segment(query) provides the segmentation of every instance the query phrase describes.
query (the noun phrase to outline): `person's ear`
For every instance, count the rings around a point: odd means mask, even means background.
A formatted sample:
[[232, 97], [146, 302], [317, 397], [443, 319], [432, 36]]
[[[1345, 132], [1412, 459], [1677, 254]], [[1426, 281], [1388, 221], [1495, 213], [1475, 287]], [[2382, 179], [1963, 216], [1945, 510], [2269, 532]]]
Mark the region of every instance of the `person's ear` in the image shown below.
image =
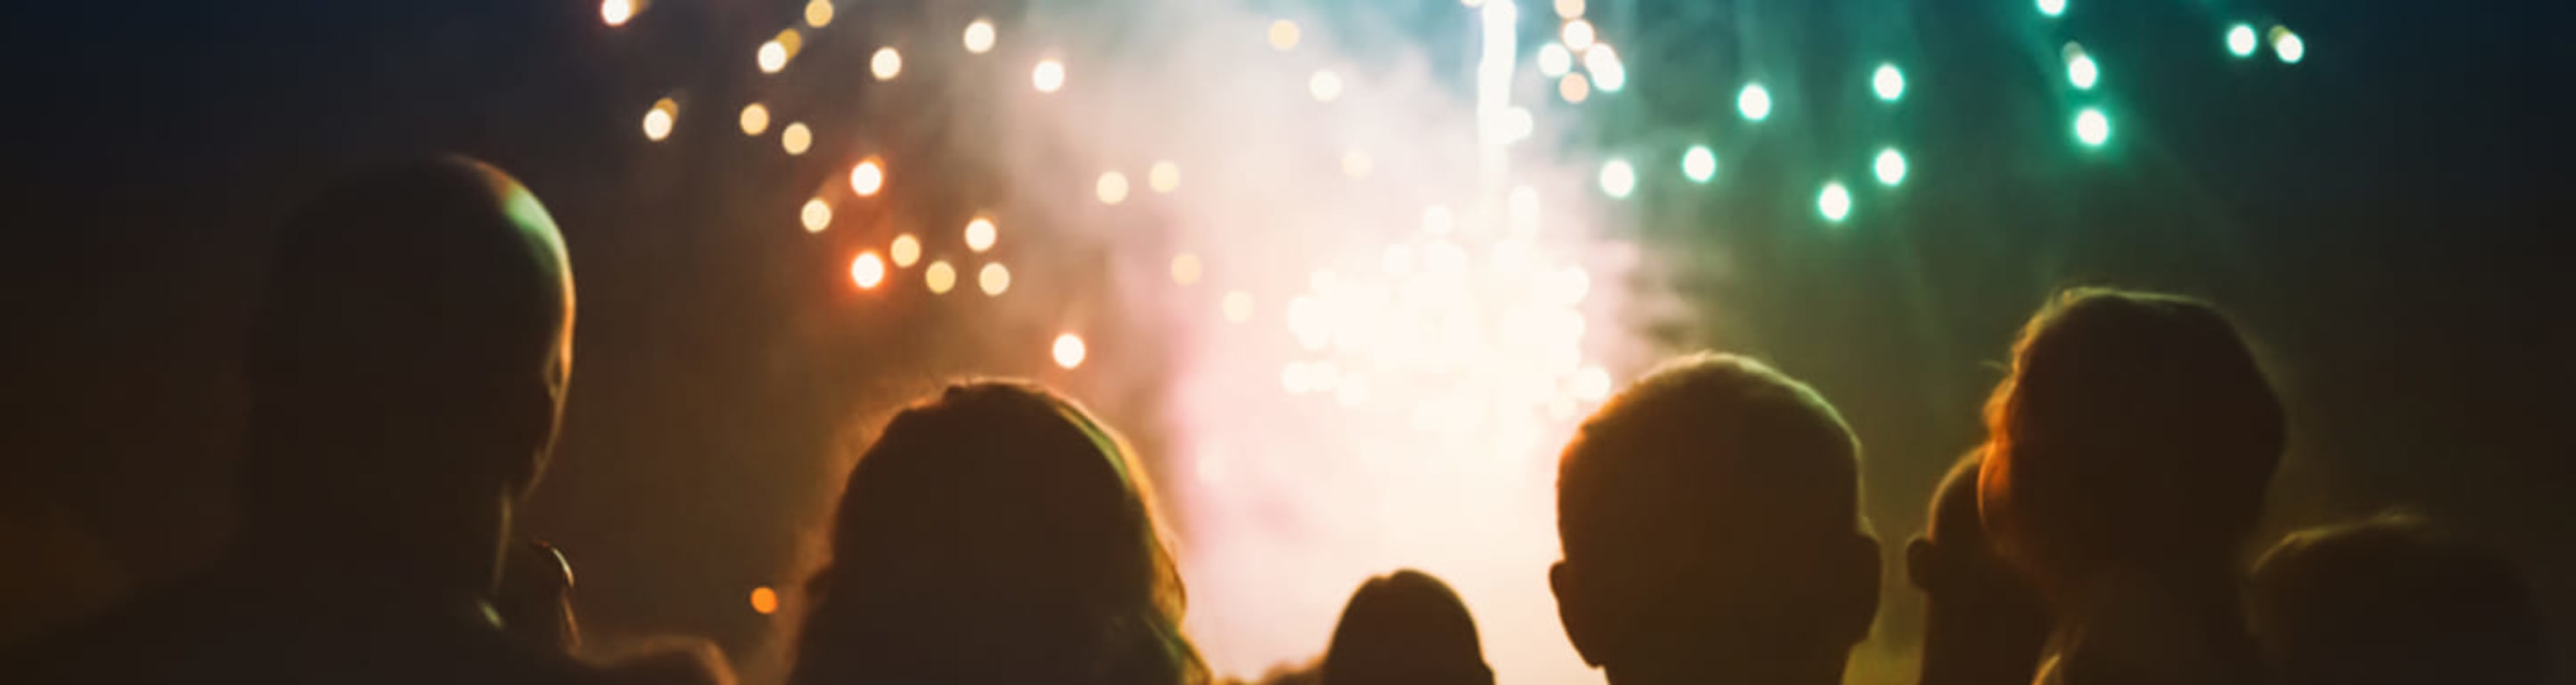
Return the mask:
[[1551, 565], [1549, 576], [1551, 588], [1556, 598], [1561, 620], [1569, 641], [1588, 666], [1602, 667], [1606, 638], [1598, 601], [1587, 593], [1580, 571], [1564, 560]]
[[1881, 569], [1879, 551], [1876, 540], [1866, 534], [1855, 534], [1844, 539], [1836, 556], [1836, 570], [1830, 586], [1831, 629], [1843, 639], [1842, 645], [1856, 645], [1867, 638], [1878, 610]]
[[1935, 570], [1937, 549], [1931, 541], [1919, 535], [1909, 539], [1905, 551], [1905, 570], [1909, 583], [1914, 587], [1927, 593], [1931, 592], [1935, 586], [1934, 578], [1937, 574]]

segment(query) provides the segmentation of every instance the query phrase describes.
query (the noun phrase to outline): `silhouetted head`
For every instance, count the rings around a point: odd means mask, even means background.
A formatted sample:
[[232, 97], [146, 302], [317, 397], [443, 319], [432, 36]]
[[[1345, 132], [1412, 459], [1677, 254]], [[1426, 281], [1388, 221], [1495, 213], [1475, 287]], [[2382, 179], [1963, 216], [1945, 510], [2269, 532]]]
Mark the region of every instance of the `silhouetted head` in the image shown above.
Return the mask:
[[1867, 636], [1878, 594], [1878, 552], [1858, 513], [1857, 441], [1832, 407], [1808, 387], [1757, 362], [1736, 356], [1704, 354], [1671, 361], [1612, 398], [1584, 423], [1560, 458], [1558, 517], [1564, 557], [1550, 575], [1568, 636], [1588, 663], [1606, 668], [1612, 681], [1748, 678], [1778, 682], [1838, 682], [1849, 648]]
[[315, 538], [319, 546], [365, 548], [370, 555], [448, 558], [475, 554], [487, 575], [507, 523], [506, 509], [534, 485], [552, 447], [570, 368], [573, 287], [563, 241], [536, 197], [505, 172], [471, 159], [448, 157], [386, 167], [355, 175], [327, 189], [295, 213], [284, 228], [251, 336], [248, 369], [253, 403], [246, 481], [248, 519], [254, 535]]
[[2029, 684], [2051, 626], [2046, 606], [2036, 592], [1994, 552], [1980, 525], [1978, 514], [1978, 483], [1983, 451], [1980, 447], [1961, 458], [1938, 484], [1928, 511], [1925, 534], [1908, 542], [1907, 571], [1911, 583], [1926, 597], [1925, 635], [1921, 660], [1921, 685]]
[[1182, 583], [1160, 536], [1145, 479], [1116, 435], [1071, 401], [1031, 384], [976, 381], [954, 387], [897, 415], [854, 467], [847, 482], [831, 536], [833, 560], [807, 586], [815, 603], [805, 623], [792, 682], [798, 685], [1028, 683], [1167, 685], [1205, 681], [1204, 667], [1179, 631], [1184, 602]]
[[2053, 594], [2107, 569], [2123, 569], [2155, 576], [2225, 569], [2259, 518], [2265, 491], [2285, 446], [2283, 408], [2233, 325], [2209, 305], [2180, 297], [2081, 288], [2064, 293], [2032, 318], [2016, 346], [2011, 374], [1996, 390], [1987, 408], [1989, 444], [1980, 487], [1982, 522], [2005, 557]]
[[1483, 658], [1476, 626], [1467, 607], [1445, 583], [1427, 574], [1409, 569], [1370, 579], [1355, 592], [1343, 610], [1322, 662], [1321, 685], [1492, 685], [1494, 677]]
[[2511, 563], [2487, 550], [2441, 536], [2418, 519], [2398, 516], [2292, 534], [2262, 557], [2255, 569], [2249, 612], [2255, 632], [2283, 685], [2530, 685], [2552, 681], [2547, 637], [2522, 575]]

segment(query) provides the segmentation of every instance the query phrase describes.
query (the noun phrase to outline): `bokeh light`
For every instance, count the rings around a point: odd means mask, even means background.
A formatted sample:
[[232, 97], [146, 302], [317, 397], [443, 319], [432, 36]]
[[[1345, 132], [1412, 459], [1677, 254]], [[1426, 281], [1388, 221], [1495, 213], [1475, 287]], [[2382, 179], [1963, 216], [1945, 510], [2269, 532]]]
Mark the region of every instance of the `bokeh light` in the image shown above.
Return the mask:
[[783, 128], [781, 136], [781, 146], [786, 153], [792, 156], [801, 155], [809, 149], [812, 142], [811, 130], [804, 124], [800, 122], [792, 122]]
[[1283, 366], [1280, 378], [1283, 390], [1292, 395], [1304, 395], [1312, 388], [1311, 374], [1309, 365], [1304, 362], [1291, 362]]
[[2097, 147], [2105, 144], [2111, 133], [2109, 120], [2105, 114], [2096, 108], [2085, 108], [2079, 112], [2074, 122], [2074, 130], [2078, 139], [2086, 145]]
[[1772, 107], [1771, 97], [1766, 88], [1759, 83], [1752, 83], [1745, 86], [1740, 92], [1737, 99], [1737, 108], [1744, 118], [1751, 121], [1762, 121], [1770, 114]]
[[1095, 193], [1098, 200], [1106, 205], [1117, 205], [1125, 200], [1130, 190], [1128, 180], [1121, 172], [1109, 171], [1100, 175], [1095, 184]]
[[1277, 50], [1285, 51], [1293, 49], [1300, 41], [1301, 33], [1298, 25], [1293, 21], [1282, 19], [1271, 23], [1268, 29], [1268, 43]]
[[762, 43], [756, 53], [756, 63], [761, 72], [773, 75], [783, 70], [791, 56], [790, 51], [785, 42], [775, 39]]
[[1617, 92], [1623, 88], [1625, 80], [1624, 66], [1617, 53], [1609, 44], [1597, 44], [1587, 51], [1584, 56], [1585, 67], [1592, 75], [1593, 85], [1605, 92]]
[[1412, 273], [1416, 260], [1416, 252], [1410, 244], [1400, 242], [1388, 245], [1380, 261], [1382, 270], [1391, 276], [1403, 276]]
[[1087, 349], [1083, 339], [1072, 333], [1063, 333], [1056, 337], [1053, 343], [1051, 352], [1053, 359], [1058, 366], [1065, 369], [1074, 369], [1081, 365], [1087, 356]]
[[2067, 67], [2067, 73], [2070, 83], [2079, 89], [2091, 89], [2098, 81], [2099, 71], [2096, 63], [2079, 43], [2067, 42], [2062, 50], [2062, 55]]
[[1565, 75], [1559, 80], [1558, 91], [1561, 97], [1568, 103], [1582, 103], [1589, 97], [1590, 85], [1585, 75], [1577, 73], [1570, 73]]
[[1329, 103], [1339, 98], [1343, 90], [1343, 82], [1337, 74], [1330, 70], [1318, 70], [1310, 77], [1308, 85], [1310, 94], [1316, 101]]
[[1032, 83], [1036, 90], [1042, 93], [1055, 93], [1063, 87], [1066, 77], [1064, 65], [1060, 61], [1053, 59], [1045, 59], [1038, 62], [1032, 70]]
[[861, 161], [853, 167], [849, 179], [852, 190], [861, 197], [872, 197], [882, 190], [886, 179], [884, 164], [873, 156]]
[[780, 601], [777, 592], [769, 586], [763, 585], [753, 588], [749, 595], [749, 603], [752, 610], [756, 613], [763, 615], [769, 615], [775, 613], [780, 607]]
[[1595, 27], [1588, 21], [1580, 19], [1566, 21], [1562, 29], [1560, 38], [1568, 49], [1579, 52], [1591, 48], [1596, 38]]
[[1882, 185], [1896, 186], [1902, 183], [1908, 172], [1907, 160], [1896, 148], [1883, 148], [1876, 156], [1873, 163], [1873, 173]]
[[954, 287], [957, 275], [953, 266], [944, 260], [934, 260], [925, 267], [924, 276], [925, 284], [932, 294], [944, 294]]
[[1422, 224], [1425, 233], [1434, 237], [1445, 236], [1454, 229], [1455, 221], [1452, 211], [1444, 205], [1433, 205], [1425, 208]]
[[995, 28], [989, 19], [977, 18], [967, 25], [962, 34], [962, 45], [972, 54], [983, 54], [992, 50], [996, 43], [997, 37]]
[[1563, 76], [1572, 69], [1572, 55], [1561, 43], [1549, 42], [1540, 47], [1535, 57], [1536, 65], [1542, 74], [1549, 77]]
[[1554, 9], [1561, 18], [1568, 19], [1574, 19], [1583, 16], [1587, 8], [1585, 0], [1554, 0]]
[[1189, 253], [1182, 253], [1174, 257], [1171, 261], [1169, 269], [1170, 275], [1175, 284], [1187, 286], [1196, 284], [1202, 276], [1202, 263], [1198, 257]]
[[873, 53], [870, 60], [870, 70], [875, 79], [880, 81], [891, 80], [899, 75], [903, 66], [903, 61], [899, 51], [890, 46], [880, 48]]
[[769, 112], [763, 104], [755, 102], [747, 105], [742, 109], [738, 119], [740, 129], [747, 135], [758, 135], [765, 131], [770, 122]]
[[1682, 155], [1681, 166], [1684, 176], [1693, 183], [1708, 183], [1717, 171], [1717, 160], [1712, 150], [1704, 145], [1693, 145]]
[[1176, 190], [1181, 181], [1181, 172], [1177, 164], [1170, 161], [1156, 161], [1149, 169], [1149, 185], [1156, 193], [1169, 193]]
[[982, 292], [989, 296], [997, 296], [1007, 291], [1011, 283], [1011, 275], [1007, 267], [998, 262], [985, 264], [979, 271], [978, 283]]
[[1240, 290], [1234, 290], [1226, 293], [1221, 302], [1221, 311], [1226, 320], [1233, 323], [1246, 323], [1254, 316], [1254, 299], [1250, 293]]
[[907, 233], [897, 235], [891, 242], [889, 246], [889, 255], [893, 263], [898, 267], [908, 268], [917, 263], [921, 255], [921, 244], [917, 237]]
[[2062, 15], [2067, 7], [2067, 0], [2037, 0], [2037, 7], [2042, 14], [2048, 17], [2057, 17]]
[[614, 27], [622, 26], [633, 17], [635, 8], [631, 0], [604, 0], [600, 5], [600, 15], [603, 21], [607, 26]]
[[1298, 295], [1290, 299], [1285, 308], [1284, 318], [1290, 332], [1300, 345], [1309, 351], [1320, 351], [1331, 341], [1331, 323], [1325, 301], [1312, 295]]
[[804, 19], [811, 28], [822, 28], [828, 25], [833, 19], [835, 15], [835, 8], [830, 0], [810, 0], [804, 9]]
[[862, 289], [873, 289], [883, 282], [887, 273], [887, 266], [883, 258], [873, 251], [866, 251], [859, 254], [852, 262], [850, 272], [853, 282]]
[[1906, 83], [1901, 71], [1891, 63], [1883, 63], [1875, 69], [1872, 78], [1872, 90], [1881, 101], [1896, 102], [1903, 94]]
[[826, 200], [818, 197], [810, 199], [802, 206], [800, 213], [800, 220], [804, 228], [810, 232], [821, 232], [829, 226], [833, 216], [832, 207]]
[[2227, 31], [2225, 41], [2231, 55], [2241, 58], [2253, 56], [2258, 47], [2258, 37], [2254, 28], [2248, 24], [2239, 23], [2234, 25]]
[[963, 241], [972, 252], [979, 253], [988, 251], [996, 244], [998, 237], [997, 225], [989, 218], [984, 216], [977, 216], [968, 222], [963, 231]]
[[1841, 222], [1847, 218], [1852, 208], [1852, 199], [1847, 188], [1840, 181], [1831, 181], [1824, 186], [1817, 200], [1818, 211], [1822, 217], [1831, 222]]
[[1508, 192], [1506, 199], [1506, 207], [1507, 221], [1516, 229], [1524, 229], [1535, 228], [1539, 217], [1541, 199], [1535, 189], [1527, 185], [1518, 185]]
[[1353, 179], [1363, 179], [1370, 175], [1374, 167], [1373, 160], [1364, 150], [1352, 149], [1346, 151], [1341, 159], [1341, 169], [1346, 176]]
[[1602, 192], [1615, 199], [1626, 199], [1634, 192], [1637, 180], [1633, 167], [1627, 160], [1614, 158], [1605, 163], [1600, 169], [1598, 181]]
[[676, 123], [677, 109], [676, 102], [671, 98], [665, 97], [656, 101], [643, 119], [642, 126], [645, 136], [651, 141], [660, 141], [665, 139], [672, 131]]
[[1524, 107], [1515, 106], [1504, 111], [1500, 118], [1500, 142], [1514, 142], [1528, 138], [1534, 132], [1535, 124], [1534, 116]]
[[2304, 58], [2304, 42], [2299, 36], [2283, 26], [2275, 26], [2270, 31], [2273, 50], [2280, 62], [2287, 64], [2296, 64]]

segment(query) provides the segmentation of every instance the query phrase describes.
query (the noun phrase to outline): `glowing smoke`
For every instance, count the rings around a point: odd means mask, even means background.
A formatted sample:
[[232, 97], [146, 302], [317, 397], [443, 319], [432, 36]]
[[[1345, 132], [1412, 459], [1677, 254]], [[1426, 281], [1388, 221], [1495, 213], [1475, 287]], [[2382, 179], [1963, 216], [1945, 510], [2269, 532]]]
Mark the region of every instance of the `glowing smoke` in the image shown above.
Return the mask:
[[[1108, 318], [1068, 312], [1057, 323], [1088, 338], [1101, 369], [1073, 389], [1089, 397], [1118, 395], [1095, 386], [1127, 375], [1166, 379], [1166, 453], [1153, 455], [1187, 535], [1180, 543], [1193, 602], [1190, 630], [1219, 673], [1245, 676], [1320, 653], [1343, 601], [1363, 578], [1401, 567], [1421, 568], [1451, 581], [1476, 611], [1489, 659], [1505, 682], [1597, 681], [1566, 646], [1544, 578], [1557, 549], [1553, 523], [1554, 449], [1644, 347], [1615, 326], [1634, 248], [1597, 237], [1618, 212], [1596, 189], [1601, 160], [1552, 146], [1552, 125], [1522, 109], [1554, 94], [1555, 81], [1518, 67], [1528, 51], [1511, 42], [1520, 10], [1507, 2], [1440, 6], [1400, 22], [1366, 7], [1284, 17], [1220, 3], [1159, 0], [1107, 8], [1046, 5], [1000, 21], [991, 52], [968, 56], [952, 42], [972, 16], [929, 16], [911, 34], [934, 36], [956, 69], [945, 101], [905, 105], [947, 110], [986, 131], [1011, 197], [992, 200], [1013, 217], [1043, 216], [1060, 248], [1023, 267], [1029, 287], [1070, 287], [1068, 262], [1099, 254], [1115, 309], [1168, 330], [1149, 331], [1169, 356], [1121, 358], [1097, 330]], [[1445, 60], [1423, 35], [1452, 37], [1468, 54]]]

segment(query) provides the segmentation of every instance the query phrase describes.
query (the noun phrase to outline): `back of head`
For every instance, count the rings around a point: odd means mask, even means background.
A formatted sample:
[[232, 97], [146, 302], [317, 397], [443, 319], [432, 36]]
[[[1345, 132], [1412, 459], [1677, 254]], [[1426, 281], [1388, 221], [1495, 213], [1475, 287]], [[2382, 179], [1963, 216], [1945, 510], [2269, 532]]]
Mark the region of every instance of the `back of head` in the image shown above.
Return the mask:
[[1322, 685], [1490, 685], [1494, 679], [1482, 656], [1476, 627], [1467, 606], [1445, 583], [1429, 575], [1409, 569], [1370, 579], [1353, 594], [1339, 619], [1322, 662]]
[[1906, 569], [1912, 584], [1926, 595], [1926, 613], [1920, 682], [1924, 685], [1958, 685], [2030, 682], [2051, 625], [2046, 607], [2033, 589], [1995, 553], [1979, 523], [1978, 484], [1983, 458], [1982, 447], [1963, 456], [1939, 483], [1928, 511], [1925, 535], [1908, 543]]
[[2256, 568], [2250, 602], [2252, 626], [2284, 684], [2418, 685], [2422, 684], [2527, 685], [2551, 681], [2546, 636], [2521, 574], [2507, 561], [2486, 550], [2439, 535], [2421, 521], [2407, 517], [2384, 517], [2369, 522], [2310, 530], [2291, 535], [2263, 556]]
[[1808, 387], [1748, 358], [1704, 354], [1673, 360], [1617, 394], [1586, 421], [1560, 457], [1558, 518], [1564, 557], [1552, 577], [1569, 635], [1588, 662], [1608, 667], [1616, 680], [1625, 661], [1638, 670], [1671, 668], [1690, 653], [1729, 658], [1753, 668], [1770, 659], [1830, 664], [1837, 679], [1846, 650], [1865, 636], [1876, 607], [1878, 554], [1858, 515], [1857, 442], [1834, 409]]
[[2148, 569], [2169, 565], [2208, 568], [2227, 564], [2260, 515], [2263, 496], [2285, 445], [2283, 409], [2244, 342], [2223, 315], [2204, 303], [2179, 297], [2081, 288], [2064, 293], [2032, 318], [2016, 346], [2011, 376], [1998, 387], [1988, 407], [1989, 448], [1980, 486], [1982, 520], [2006, 558], [2048, 583], [2069, 585], [2106, 568]]
[[808, 584], [816, 603], [805, 624], [792, 682], [805, 685], [881, 682], [926, 683], [1033, 682], [1147, 684], [1195, 683], [1204, 679], [1204, 668], [1178, 630], [1183, 607], [1182, 584], [1160, 537], [1146, 484], [1117, 437], [1072, 402], [1036, 386], [1005, 382], [960, 384], [899, 414], [853, 467], [832, 531], [833, 562]]
[[552, 444], [569, 371], [573, 289], [561, 236], [535, 197], [506, 173], [474, 160], [452, 157], [400, 164], [358, 174], [332, 186], [295, 213], [284, 228], [251, 338], [249, 374], [254, 399], [246, 497], [254, 526], [326, 524], [364, 526], [390, 519], [445, 519], [453, 507], [484, 507], [532, 485]]

